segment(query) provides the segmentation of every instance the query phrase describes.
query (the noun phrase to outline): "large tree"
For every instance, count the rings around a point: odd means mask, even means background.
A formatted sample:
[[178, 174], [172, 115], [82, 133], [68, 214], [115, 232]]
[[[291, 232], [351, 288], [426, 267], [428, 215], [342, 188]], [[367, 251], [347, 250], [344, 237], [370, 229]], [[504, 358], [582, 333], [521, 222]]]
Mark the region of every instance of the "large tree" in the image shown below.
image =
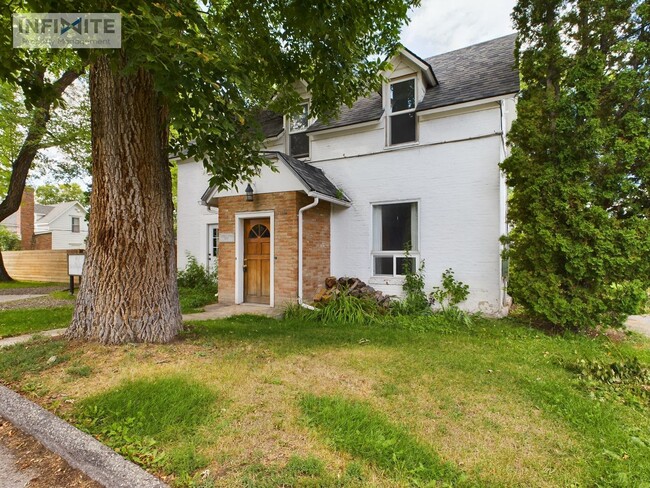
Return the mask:
[[601, 325], [617, 325], [641, 303], [650, 282], [650, 4], [636, 0], [520, 0], [512, 14], [519, 33], [516, 53], [521, 72], [523, 89], [518, 105], [518, 115], [511, 132], [512, 156], [502, 164], [513, 190], [509, 211], [514, 228], [510, 236], [511, 289], [516, 299], [538, 317], [562, 327], [585, 328]]
[[[68, 337], [111, 343], [131, 341], [169, 341], [181, 328], [173, 239], [171, 180], [168, 159], [168, 147], [202, 161], [213, 176], [212, 182], [224, 187], [256, 173], [268, 160], [258, 154], [263, 137], [256, 118], [261, 109], [271, 109], [282, 113], [297, 109], [299, 100], [297, 85], [303, 82], [312, 95], [310, 108], [313, 116], [333, 116], [342, 103], [352, 104], [357, 97], [375, 89], [391, 55], [397, 48], [400, 29], [414, 0], [342, 0], [322, 3], [302, 0], [248, 0], [209, 2], [178, 0], [156, 3], [126, 0], [114, 7], [102, 1], [58, 2], [59, 11], [119, 11], [122, 15], [122, 49], [90, 53], [90, 81], [93, 175], [92, 208], [85, 271]], [[27, 1], [26, 6], [32, 11], [47, 10], [51, 2]]]

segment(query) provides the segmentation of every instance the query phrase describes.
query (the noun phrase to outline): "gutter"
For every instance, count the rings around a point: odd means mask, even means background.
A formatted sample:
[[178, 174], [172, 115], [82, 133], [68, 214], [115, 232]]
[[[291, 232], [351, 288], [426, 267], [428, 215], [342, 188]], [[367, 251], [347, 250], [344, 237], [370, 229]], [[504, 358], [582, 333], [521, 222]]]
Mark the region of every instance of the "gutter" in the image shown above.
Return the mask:
[[305, 308], [312, 309], [314, 308], [303, 303], [303, 213], [308, 210], [317, 206], [320, 201], [319, 197], [314, 197], [314, 201], [311, 203], [299, 209], [298, 216], [298, 303]]

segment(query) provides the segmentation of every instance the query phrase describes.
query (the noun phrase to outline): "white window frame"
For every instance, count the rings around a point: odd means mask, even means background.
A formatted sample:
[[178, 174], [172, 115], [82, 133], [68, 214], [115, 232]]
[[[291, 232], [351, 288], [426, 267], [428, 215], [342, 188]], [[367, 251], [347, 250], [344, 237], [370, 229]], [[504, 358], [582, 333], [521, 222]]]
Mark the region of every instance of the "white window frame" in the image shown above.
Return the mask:
[[[72, 216], [71, 219], [71, 232], [76, 234], [81, 232], [81, 221], [80, 217]], [[77, 230], [75, 230], [75, 218], [77, 221], [77, 227], [76, 225]]]
[[[388, 99], [387, 108], [387, 140], [389, 148], [411, 145], [418, 143], [419, 137], [419, 125], [417, 119], [417, 114], [415, 117], [415, 137], [413, 141], [409, 141], [393, 144], [392, 139], [392, 120], [393, 116], [402, 115], [416, 112], [418, 103], [418, 84], [417, 76], [409, 76], [409, 77], [393, 80], [388, 84], [387, 101]], [[409, 81], [413, 80], [414, 86], [414, 98], [415, 104], [414, 108], [393, 112], [392, 107], [391, 89], [393, 85]]]
[[[407, 256], [405, 251], [391, 251], [375, 250], [375, 234], [376, 230], [375, 213], [375, 208], [378, 207], [397, 204], [415, 204], [416, 208], [416, 226], [417, 233], [415, 245], [417, 249], [409, 251], [409, 257], [415, 259], [415, 271], [420, 267], [420, 260], [421, 212], [421, 205], [419, 199], [408, 199], [404, 200], [399, 200], [372, 202], [370, 216], [371, 223], [370, 244], [371, 254], [370, 258], [371, 274], [372, 277], [383, 278], [387, 277], [400, 278], [406, 276], [401, 274], [397, 274], [397, 259]], [[389, 257], [393, 256], [393, 274], [377, 274], [375, 271], [375, 257]]]
[[301, 107], [306, 105], [307, 111], [307, 123], [305, 128], [301, 130], [292, 130], [292, 122], [293, 116], [289, 115], [286, 116], [287, 130], [288, 135], [286, 143], [287, 147], [287, 153], [293, 157], [300, 158], [310, 158], [311, 154], [311, 141], [307, 134], [308, 142], [308, 152], [306, 155], [296, 156], [292, 156], [291, 143], [291, 134], [299, 134], [307, 132], [310, 124], [309, 113], [310, 105], [310, 101], [307, 99], [299, 104]]

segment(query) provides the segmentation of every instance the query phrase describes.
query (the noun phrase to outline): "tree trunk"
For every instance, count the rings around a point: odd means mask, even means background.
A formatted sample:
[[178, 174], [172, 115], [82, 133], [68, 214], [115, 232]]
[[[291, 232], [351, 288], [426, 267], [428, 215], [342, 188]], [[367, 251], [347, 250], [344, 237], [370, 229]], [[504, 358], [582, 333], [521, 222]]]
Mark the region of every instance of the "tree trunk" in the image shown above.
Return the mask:
[[0, 282], [10, 282], [14, 281], [13, 279], [8, 273], [5, 267], [1, 251], [0, 254]]
[[107, 57], [101, 56], [91, 68], [90, 74], [93, 174], [89, 236], [84, 273], [72, 322], [67, 332], [68, 338], [98, 341], [105, 344], [117, 344], [129, 342], [169, 342], [181, 330], [182, 325], [176, 280], [176, 262], [174, 245], [171, 179], [167, 154], [168, 140], [168, 119], [164, 104], [155, 92], [152, 75], [142, 70], [126, 76], [113, 69]]

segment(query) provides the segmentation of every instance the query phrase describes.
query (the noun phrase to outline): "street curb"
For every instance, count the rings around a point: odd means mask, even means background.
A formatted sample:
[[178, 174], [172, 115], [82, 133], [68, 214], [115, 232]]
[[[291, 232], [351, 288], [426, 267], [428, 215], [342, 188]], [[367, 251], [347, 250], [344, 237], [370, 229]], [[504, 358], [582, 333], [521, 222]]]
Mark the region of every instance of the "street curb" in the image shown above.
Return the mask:
[[98, 483], [108, 488], [169, 488], [166, 484], [145, 471], [133, 463], [125, 459], [91, 436], [81, 431], [13, 391], [0, 384], [0, 416], [7, 420], [17, 428], [36, 439], [45, 447], [68, 462], [70, 466], [81, 471]]

